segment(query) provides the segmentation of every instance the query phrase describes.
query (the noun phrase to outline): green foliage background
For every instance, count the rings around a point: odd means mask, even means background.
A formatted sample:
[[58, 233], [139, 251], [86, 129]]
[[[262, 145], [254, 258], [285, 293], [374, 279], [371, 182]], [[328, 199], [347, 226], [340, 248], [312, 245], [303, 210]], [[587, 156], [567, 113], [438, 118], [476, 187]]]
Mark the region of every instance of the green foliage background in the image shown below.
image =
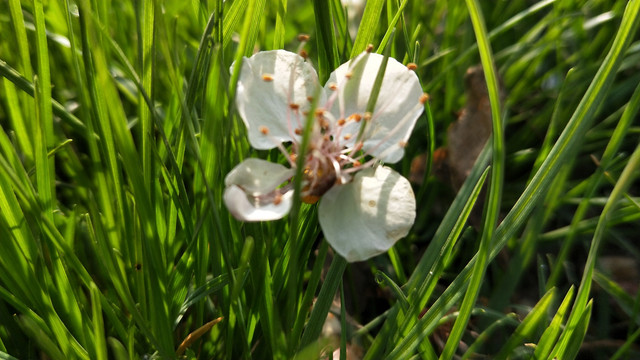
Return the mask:
[[[637, 283], [628, 290], [598, 262], [599, 255], [624, 255], [638, 271], [640, 234], [638, 116], [640, 105], [640, 0], [482, 1], [369, 0], [353, 38], [348, 29], [355, 25], [339, 0], [130, 1], [70, 0], [4, 0], [0, 2], [0, 346], [0, 359], [256, 358], [261, 359], [318, 358], [330, 343], [319, 335], [337, 292], [346, 306], [335, 313], [344, 327], [337, 345], [343, 357], [348, 343], [359, 346], [365, 359], [443, 358], [488, 356], [492, 358], [633, 358], [640, 355], [640, 294]], [[233, 105], [237, 73], [228, 72], [233, 61], [262, 49], [298, 50], [300, 32], [311, 35], [306, 49], [323, 82], [331, 71], [371, 45], [402, 62], [418, 64], [417, 73], [431, 100], [410, 141], [404, 161], [395, 168], [408, 177], [412, 157], [432, 151], [446, 142], [446, 129], [465, 102], [463, 75], [468, 67], [483, 63], [492, 107], [494, 135], [462, 188], [455, 194], [432, 177], [414, 188], [418, 205], [417, 221], [410, 235], [385, 255], [357, 265], [332, 256], [317, 223], [315, 206], [303, 204], [284, 220], [267, 223], [240, 223], [231, 217], [221, 202], [225, 174], [245, 157], [255, 156], [277, 160], [278, 153], [252, 151]], [[480, 231], [465, 224], [484, 182], [488, 188]], [[505, 88], [505, 102], [499, 105], [499, 83]], [[194, 342], [179, 347], [190, 333]]]

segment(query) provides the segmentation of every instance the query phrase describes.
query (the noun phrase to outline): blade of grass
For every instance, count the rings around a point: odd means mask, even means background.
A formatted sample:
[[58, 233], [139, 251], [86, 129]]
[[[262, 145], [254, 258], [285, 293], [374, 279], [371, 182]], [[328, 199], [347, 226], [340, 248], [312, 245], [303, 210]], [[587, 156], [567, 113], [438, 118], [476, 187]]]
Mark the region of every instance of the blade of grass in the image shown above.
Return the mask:
[[351, 58], [353, 58], [365, 50], [369, 44], [373, 43], [377, 28], [380, 22], [383, 6], [384, 8], [384, 0], [369, 0], [367, 2], [351, 53]]
[[[577, 296], [565, 330], [561, 335], [554, 353], [566, 351], [572, 352], [573, 351], [577, 352], [577, 349], [572, 350], [576, 345], [575, 331], [566, 329], [571, 329], [588, 324], [590, 318], [585, 318], [586, 314], [590, 312], [590, 305], [587, 305], [588, 299], [590, 292], [597, 255], [603, 240], [604, 235], [608, 224], [608, 218], [615, 207], [619, 205], [619, 200], [638, 175], [636, 170], [640, 169], [640, 143], [629, 159], [604, 208], [600, 216], [593, 238]], [[640, 10], [640, 1], [638, 1], [636, 10]]]
[[318, 54], [318, 73], [319, 79], [322, 83], [327, 79], [331, 71], [337, 68], [340, 63], [337, 46], [333, 20], [331, 13], [329, 1], [325, 0], [314, 0], [313, 2], [316, 25], [316, 30]]
[[565, 296], [556, 313], [539, 340], [534, 353], [534, 358], [539, 359], [547, 358], [560, 334], [562, 330], [563, 323], [572, 301], [575, 289], [572, 285]]
[[[155, 40], [154, 1], [150, 0], [145, 0], [138, 3], [138, 16], [136, 16], [137, 21], [138, 35], [140, 39], [139, 48], [139, 71], [141, 75], [141, 84], [145, 93], [149, 95], [153, 104], [152, 84], [155, 59], [154, 58]], [[142, 171], [145, 178], [145, 182], [149, 188], [149, 193], [154, 194], [156, 173], [153, 164], [153, 156], [150, 143], [153, 139], [153, 126], [149, 109], [141, 92], [138, 97], [138, 116], [140, 127], [140, 136], [142, 167]]]
[[482, 236], [466, 294], [460, 307], [459, 315], [448, 338], [440, 358], [445, 359], [452, 358], [466, 328], [482, 284], [489, 259], [490, 245], [492, 243], [500, 206], [504, 174], [504, 147], [503, 130], [499, 92], [497, 77], [495, 73], [494, 62], [484, 19], [478, 2], [474, 0], [466, 0], [475, 33], [486, 80], [491, 108], [492, 124], [492, 164], [492, 168], [489, 191], [485, 206], [485, 210], [483, 218]]
[[279, 49], [283, 48], [285, 40], [285, 22], [287, 11], [287, 0], [273, 0], [276, 4], [276, 20], [274, 32], [274, 38], [272, 48], [275, 49]]
[[104, 321], [102, 313], [101, 298], [100, 291], [96, 285], [92, 283], [91, 290], [92, 317], [93, 327], [93, 340], [92, 340], [96, 350], [95, 357], [96, 360], [108, 360], [106, 339], [104, 329]]
[[35, 86], [36, 112], [36, 119], [34, 131], [36, 173], [37, 187], [40, 201], [46, 216], [53, 220], [53, 211], [55, 194], [55, 190], [52, 179], [52, 175], [54, 174], [53, 161], [48, 159], [48, 147], [52, 146], [54, 141], [53, 134], [53, 118], [51, 104], [51, 87], [49, 59], [43, 5], [42, 0], [34, 0], [34, 13], [36, 33], [36, 51], [38, 75], [34, 82]]
[[[631, 39], [630, 34], [634, 33], [638, 15], [638, 0], [628, 4], [629, 10], [625, 12], [622, 22], [612, 46], [596, 75], [576, 110], [543, 164], [497, 229], [489, 258], [494, 258], [525, 221], [533, 208], [542, 198], [564, 162], [574, 152], [592, 123], [595, 111], [603, 102], [615, 74], [621, 62], [621, 56], [628, 47]], [[476, 260], [474, 258], [445, 291], [423, 317], [423, 319], [432, 319], [446, 312], [458, 298], [457, 294], [466, 286], [472, 267]], [[423, 326], [415, 326], [403, 340], [397, 344], [395, 348], [409, 350], [414, 342], [422, 338], [420, 334], [429, 329], [425, 322]], [[407, 286], [415, 286], [422, 282], [427, 273], [428, 255], [422, 258], [418, 265]], [[478, 174], [474, 172], [484, 160], [482, 153], [466, 182], [476, 181]], [[455, 201], [452, 207], [458, 206]]]
[[[489, 168], [485, 170], [472, 189], [470, 182], [463, 187], [456, 198], [449, 213], [450, 219], [445, 219], [434, 237], [433, 246], [428, 248], [425, 257], [431, 261], [425, 261], [422, 265], [429, 263], [431, 267], [424, 270], [427, 274], [416, 290], [411, 292], [408, 297], [411, 307], [402, 325], [396, 324], [391, 320], [402, 321], [397, 318], [399, 309], [397, 305], [392, 308], [387, 321], [367, 353], [364, 359], [375, 359], [382, 356], [380, 354], [388, 343], [388, 337], [400, 334], [399, 339], [410, 334], [410, 330], [417, 326], [423, 326], [423, 337], [437, 326], [437, 316], [433, 318], [418, 317], [426, 304], [443, 272], [454, 246], [460, 235], [489, 173]], [[412, 350], [395, 348], [388, 358], [402, 358]], [[454, 211], [458, 209], [458, 204], [461, 208], [459, 215]], [[423, 294], [423, 298], [418, 298], [416, 294]], [[406, 288], [413, 289], [409, 283]], [[411, 344], [421, 343], [424, 341], [418, 341]], [[445, 311], [438, 315], [443, 317]], [[485, 159], [488, 152], [484, 151]], [[444, 224], [450, 224], [451, 228]], [[447, 230], [441, 232], [441, 228]], [[482, 159], [478, 164], [483, 163]], [[475, 171], [480, 170], [479, 166]]]
[[532, 340], [539, 326], [546, 317], [550, 307], [555, 299], [556, 295], [555, 289], [551, 289], [542, 297], [521, 323], [515, 330], [503, 346], [500, 351], [495, 357], [495, 359], [508, 359], [512, 355], [515, 348], [527, 340]]
[[299, 350], [303, 349], [317, 341], [337, 290], [342, 280], [342, 276], [347, 265], [347, 260], [336, 254], [334, 257], [318, 296], [300, 343]]
[[296, 317], [291, 337], [291, 343], [289, 347], [294, 350], [297, 346], [298, 339], [300, 339], [307, 315], [313, 303], [317, 288], [320, 282], [321, 276], [329, 246], [327, 242], [323, 241], [320, 246], [305, 292], [300, 305], [300, 309]]
[[[590, 207], [590, 200], [597, 192], [604, 177], [605, 172], [613, 160], [614, 155], [618, 152], [624, 138], [628, 131], [640, 108], [640, 85], [637, 86], [618, 123], [604, 152], [600, 161], [600, 165], [591, 179], [591, 183], [576, 211], [571, 223], [567, 238], [563, 241], [562, 246], [558, 255], [556, 264], [563, 264], [570, 253], [576, 237], [579, 233], [578, 228], [579, 225], [586, 215]], [[562, 266], [555, 266], [552, 271], [547, 283], [549, 287], [556, 283], [561, 274]]]

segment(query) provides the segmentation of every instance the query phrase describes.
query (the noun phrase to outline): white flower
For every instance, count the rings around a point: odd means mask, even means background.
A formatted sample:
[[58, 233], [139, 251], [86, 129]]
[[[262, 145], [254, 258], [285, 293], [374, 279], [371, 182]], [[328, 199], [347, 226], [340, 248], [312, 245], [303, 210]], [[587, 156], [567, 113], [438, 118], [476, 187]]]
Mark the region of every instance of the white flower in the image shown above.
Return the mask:
[[[315, 94], [319, 94], [310, 136], [309, 147], [305, 153], [302, 200], [313, 204], [321, 197], [319, 208], [319, 221], [326, 239], [337, 252], [351, 262], [365, 260], [386, 251], [398, 240], [407, 235], [415, 219], [415, 198], [408, 180], [379, 162], [396, 163], [402, 158], [407, 140], [423, 108], [426, 97], [414, 72], [390, 57], [373, 113], [365, 112], [383, 56], [366, 52], [335, 70], [324, 88], [320, 90], [315, 70], [300, 55], [282, 50], [259, 52], [243, 60], [236, 101], [238, 111], [248, 130], [249, 141], [255, 149], [280, 148], [292, 168], [255, 158], [247, 159], [232, 170], [225, 179], [224, 202], [236, 219], [247, 221], [275, 220], [287, 215], [292, 205], [293, 185], [290, 181], [295, 172], [297, 155], [300, 151], [302, 131]], [[290, 149], [285, 148], [284, 143], [291, 143]]]

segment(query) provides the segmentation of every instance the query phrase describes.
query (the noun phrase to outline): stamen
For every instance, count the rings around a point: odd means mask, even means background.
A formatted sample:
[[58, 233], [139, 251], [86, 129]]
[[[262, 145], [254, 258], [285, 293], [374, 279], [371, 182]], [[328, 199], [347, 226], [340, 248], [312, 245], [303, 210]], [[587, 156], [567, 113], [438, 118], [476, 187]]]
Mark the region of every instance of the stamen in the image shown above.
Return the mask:
[[[285, 148], [281, 141], [279, 141], [276, 137], [269, 135], [269, 129], [265, 126], [260, 126], [259, 131], [271, 141], [274, 145], [284, 156], [288, 161], [290, 165], [292, 168], [296, 168], [295, 160], [292, 161], [290, 158], [290, 154], [289, 153]], [[294, 141], [293, 147], [296, 148], [296, 144]]]
[[268, 82], [270, 82], [274, 80], [273, 75], [265, 73], [265, 74], [262, 75], [262, 77], [263, 81]]
[[275, 191], [273, 202], [274, 205], [279, 205], [282, 201], [282, 195], [278, 190], [276, 193]]
[[417, 69], [417, 64], [413, 63], [408, 63], [407, 66], [408, 69], [413, 71]]

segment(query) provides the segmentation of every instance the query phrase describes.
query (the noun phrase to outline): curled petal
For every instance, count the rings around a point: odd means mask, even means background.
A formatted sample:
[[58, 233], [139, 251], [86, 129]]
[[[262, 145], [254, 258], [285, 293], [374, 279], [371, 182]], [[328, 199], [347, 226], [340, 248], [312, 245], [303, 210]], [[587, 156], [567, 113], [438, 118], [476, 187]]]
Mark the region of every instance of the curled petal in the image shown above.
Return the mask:
[[416, 205], [412, 188], [408, 180], [388, 167], [380, 166], [374, 168], [368, 168], [357, 173], [352, 182], [345, 185], [335, 186], [324, 195], [319, 206], [319, 221], [326, 239], [336, 252], [351, 262], [362, 261], [385, 252], [394, 245], [396, 241], [407, 235], [414, 222]]
[[313, 96], [319, 86], [316, 73], [312, 66], [297, 54], [282, 50], [258, 52], [251, 57], [243, 59], [241, 72], [237, 87], [236, 105], [240, 115], [248, 129], [250, 144], [257, 149], [270, 149], [275, 147], [280, 143], [294, 140], [297, 136], [294, 131], [303, 121], [303, 112], [309, 110], [310, 106], [309, 98]]
[[235, 218], [242, 221], [268, 221], [280, 219], [286, 215], [290, 210], [292, 205], [293, 191], [289, 191], [283, 195], [277, 204], [273, 201], [265, 204], [261, 204], [255, 201], [250, 201], [251, 199], [244, 190], [237, 186], [233, 185], [225, 189], [223, 198], [228, 209]]
[[280, 219], [288, 213], [291, 207], [293, 190], [283, 192], [278, 187], [293, 176], [295, 170], [287, 168], [282, 165], [269, 162], [261, 159], [249, 158], [238, 165], [226, 176], [224, 197], [225, 205], [236, 219], [246, 221], [264, 221]]
[[285, 181], [292, 177], [295, 171], [282, 165], [256, 158], [248, 158], [231, 170], [225, 178], [225, 186], [236, 185], [242, 187], [248, 194], [255, 195], [265, 194], [274, 190]]
[[[388, 163], [394, 163], [400, 160], [404, 154], [403, 148], [417, 120], [423, 111], [423, 107], [420, 101], [423, 92], [418, 78], [414, 71], [410, 70], [393, 58], [389, 58], [376, 104], [370, 121], [365, 128], [363, 150]], [[332, 93], [331, 87], [337, 85], [339, 91], [337, 100], [332, 104], [331, 113], [338, 119], [347, 118], [352, 114], [364, 115], [380, 67], [384, 58], [381, 54], [369, 53], [363, 53], [349, 62], [342, 65], [332, 73], [325, 89], [326, 94]], [[343, 132], [357, 134], [360, 126], [363, 122], [348, 124]], [[354, 143], [355, 137], [349, 141]]]

